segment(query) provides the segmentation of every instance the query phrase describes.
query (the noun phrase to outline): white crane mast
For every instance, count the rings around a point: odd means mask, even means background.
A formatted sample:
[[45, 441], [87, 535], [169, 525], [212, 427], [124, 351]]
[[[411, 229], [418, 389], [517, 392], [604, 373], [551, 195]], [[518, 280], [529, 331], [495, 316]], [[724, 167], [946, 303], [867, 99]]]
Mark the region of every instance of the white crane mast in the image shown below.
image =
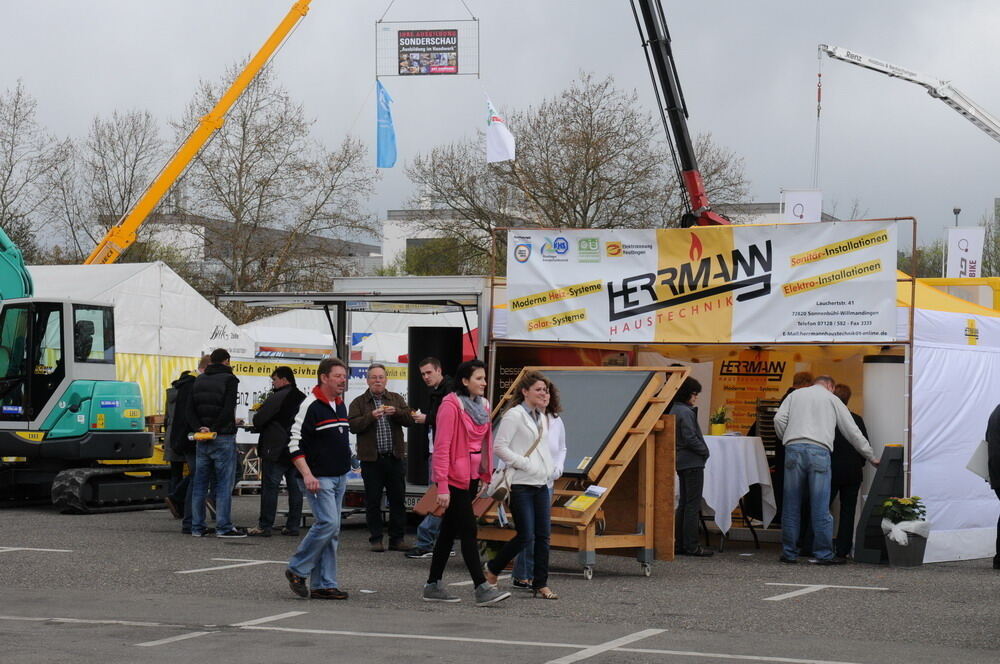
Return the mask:
[[917, 84], [925, 88], [929, 95], [942, 101], [995, 140], [1000, 142], [1000, 121], [948, 82], [939, 80], [844, 48], [820, 44], [819, 49], [830, 57], [897, 78]]

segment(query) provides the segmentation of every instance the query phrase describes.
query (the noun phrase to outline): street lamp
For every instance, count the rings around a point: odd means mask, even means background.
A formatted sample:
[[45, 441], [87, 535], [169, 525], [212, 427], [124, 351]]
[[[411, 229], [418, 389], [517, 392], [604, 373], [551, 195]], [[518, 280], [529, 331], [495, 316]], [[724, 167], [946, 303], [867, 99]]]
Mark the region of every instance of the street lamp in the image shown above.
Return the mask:
[[958, 207], [954, 207], [953, 209], [953, 213], [955, 216], [955, 226], [958, 227], [958, 221], [959, 215], [962, 209]]

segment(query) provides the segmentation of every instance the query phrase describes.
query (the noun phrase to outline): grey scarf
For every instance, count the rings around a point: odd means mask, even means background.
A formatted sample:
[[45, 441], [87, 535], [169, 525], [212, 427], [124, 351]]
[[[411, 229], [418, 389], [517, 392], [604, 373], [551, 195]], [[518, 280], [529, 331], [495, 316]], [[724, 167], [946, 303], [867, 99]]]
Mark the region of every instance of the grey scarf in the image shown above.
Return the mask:
[[489, 414], [479, 399], [464, 395], [457, 395], [463, 404], [465, 411], [477, 425], [485, 424], [489, 418]]

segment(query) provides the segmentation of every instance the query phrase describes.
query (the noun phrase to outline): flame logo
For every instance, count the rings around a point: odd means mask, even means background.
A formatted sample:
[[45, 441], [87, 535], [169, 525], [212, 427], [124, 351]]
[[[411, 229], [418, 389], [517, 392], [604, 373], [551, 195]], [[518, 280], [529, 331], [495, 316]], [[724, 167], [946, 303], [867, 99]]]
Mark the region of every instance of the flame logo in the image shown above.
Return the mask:
[[689, 257], [692, 262], [696, 262], [701, 259], [703, 252], [703, 246], [698, 236], [692, 233], [691, 236], [691, 244], [689, 252]]

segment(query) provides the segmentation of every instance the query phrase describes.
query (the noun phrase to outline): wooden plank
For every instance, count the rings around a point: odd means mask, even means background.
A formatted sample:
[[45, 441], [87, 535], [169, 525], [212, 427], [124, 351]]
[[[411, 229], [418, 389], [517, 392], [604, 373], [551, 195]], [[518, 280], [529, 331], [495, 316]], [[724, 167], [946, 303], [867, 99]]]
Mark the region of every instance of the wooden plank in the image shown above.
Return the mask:
[[665, 425], [662, 431], [655, 433], [654, 460], [654, 469], [656, 481], [654, 482], [653, 537], [656, 560], [674, 561], [675, 534], [675, 418], [669, 414], [661, 417]]

